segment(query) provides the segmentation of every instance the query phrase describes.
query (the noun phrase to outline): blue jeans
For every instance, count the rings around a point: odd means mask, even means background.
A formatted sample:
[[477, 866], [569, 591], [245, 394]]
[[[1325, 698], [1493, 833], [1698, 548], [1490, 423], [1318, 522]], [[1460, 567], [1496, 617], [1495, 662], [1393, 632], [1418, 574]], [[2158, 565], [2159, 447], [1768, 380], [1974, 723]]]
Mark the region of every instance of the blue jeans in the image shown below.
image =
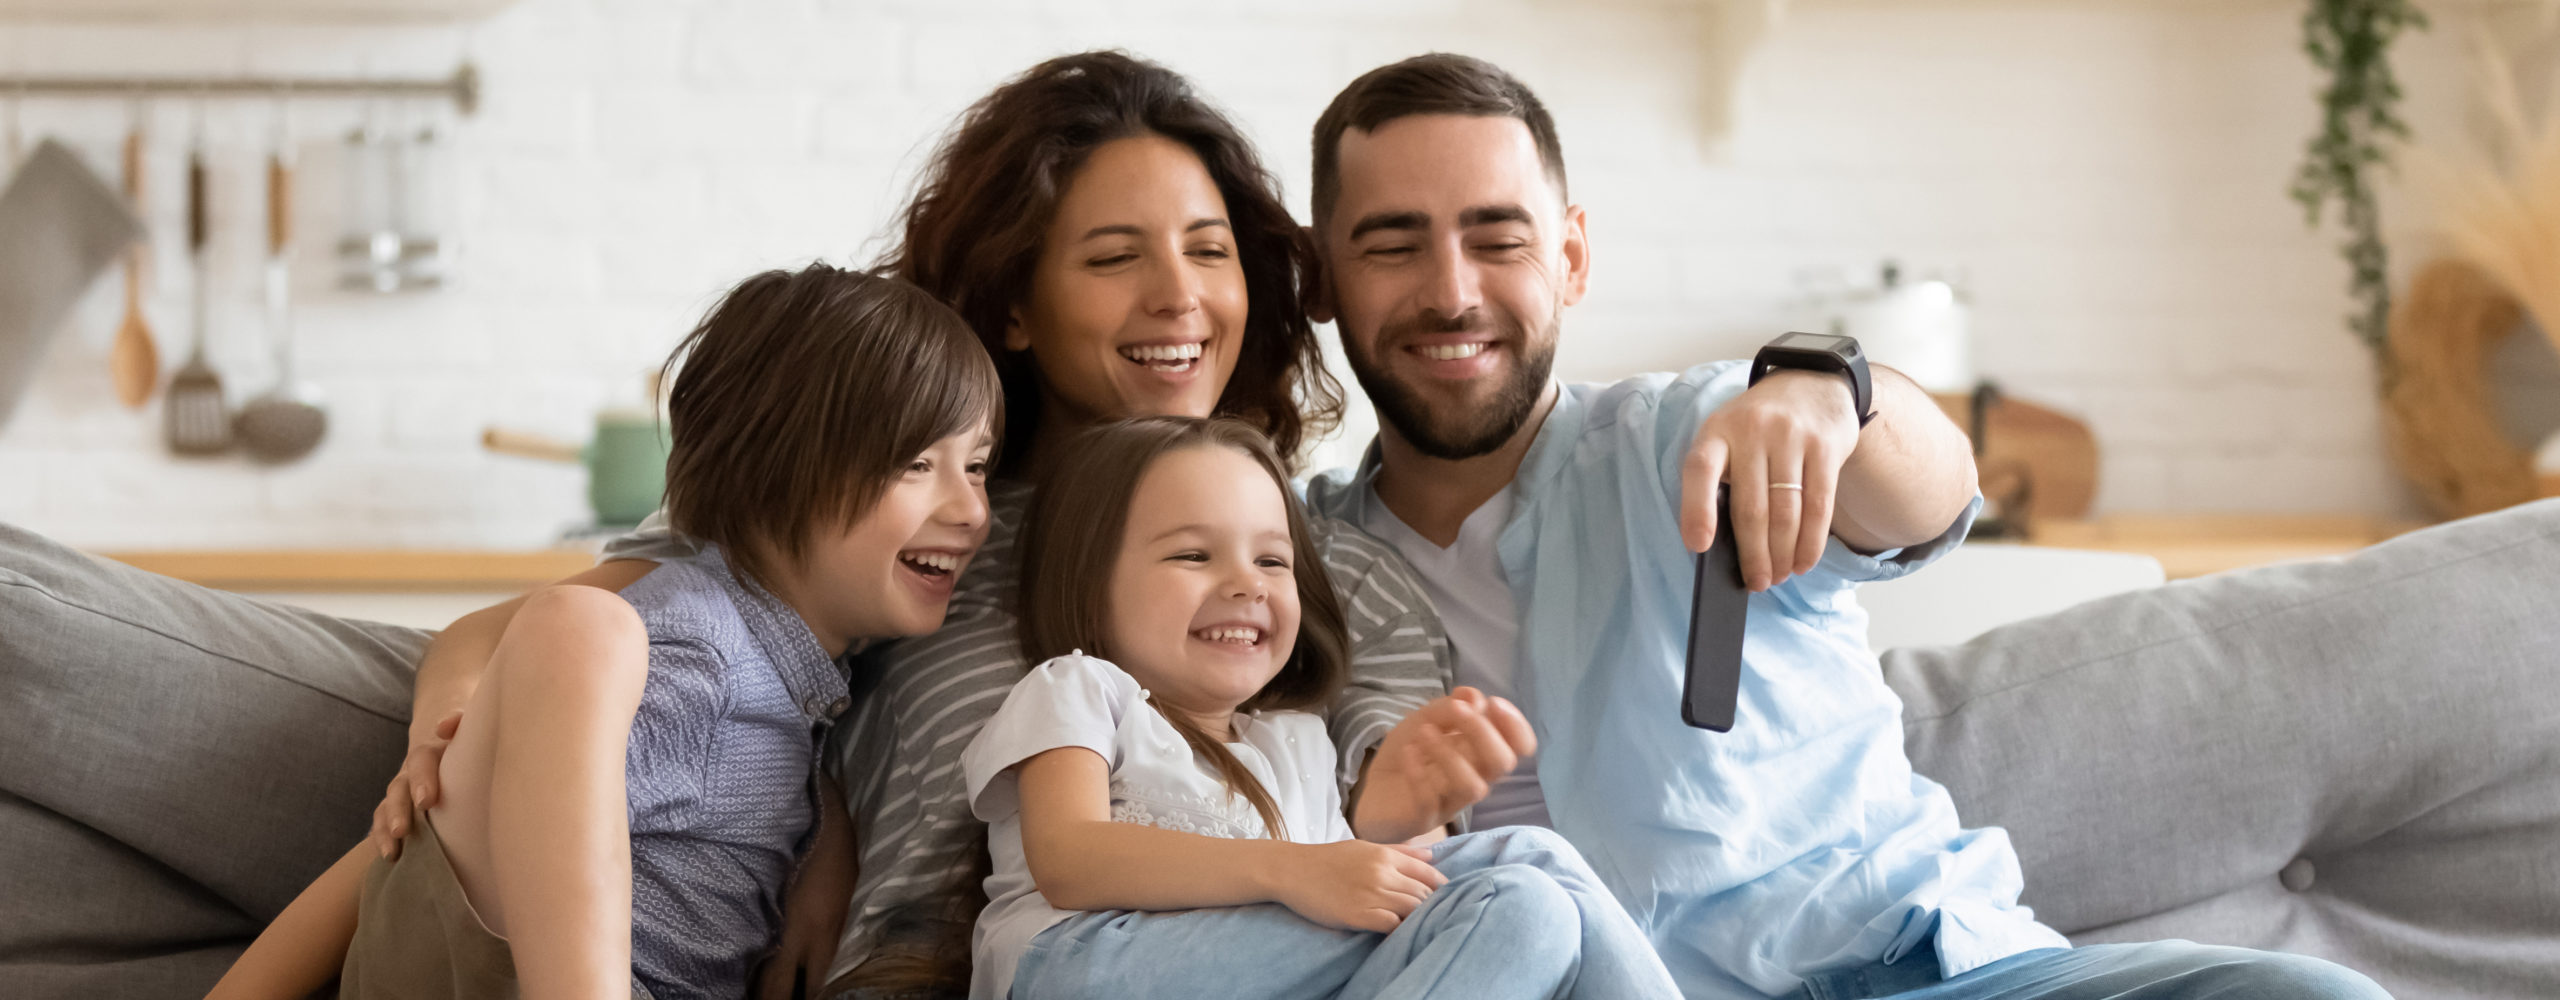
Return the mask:
[[1434, 865], [1450, 878], [1389, 935], [1328, 929], [1275, 904], [1166, 912], [1096, 911], [1076, 915], [1038, 935], [1018, 966], [1010, 1000], [1078, 1000], [1217, 997], [1221, 1000], [1416, 1000], [1427, 997], [1451, 1000], [1675, 1000], [1680, 995], [1646, 937], [1571, 847], [1550, 830], [1516, 827], [1477, 832], [1449, 839], [1434, 848]]
[[2025, 952], [1942, 981], [1935, 949], [1925, 944], [1896, 962], [1818, 975], [1794, 996], [1799, 1000], [2235, 1000], [2391, 1000], [2389, 994], [2361, 974], [2330, 962], [2305, 956], [2171, 940], [2146, 943], [2101, 945]]

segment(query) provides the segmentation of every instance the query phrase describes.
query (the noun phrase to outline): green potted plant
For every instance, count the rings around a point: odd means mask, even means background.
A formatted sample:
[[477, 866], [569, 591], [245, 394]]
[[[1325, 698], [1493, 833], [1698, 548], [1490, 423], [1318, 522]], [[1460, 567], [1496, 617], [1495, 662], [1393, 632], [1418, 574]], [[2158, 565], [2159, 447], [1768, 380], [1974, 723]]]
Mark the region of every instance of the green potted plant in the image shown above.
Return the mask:
[[2358, 308], [2348, 319], [2349, 329], [2378, 356], [2387, 383], [2390, 375], [2386, 344], [2391, 298], [2373, 172], [2388, 165], [2388, 142], [2409, 137], [2409, 129], [2396, 113], [2402, 91], [2388, 59], [2391, 43], [2406, 29], [2427, 27], [2427, 19], [2412, 0], [2311, 0], [2303, 18], [2305, 52], [2329, 78], [2320, 95], [2321, 127], [2311, 140], [2291, 186], [2291, 196], [2304, 207], [2308, 221], [2316, 227], [2327, 204], [2337, 202], [2348, 237], [2340, 248], [2352, 271], [2350, 288]]

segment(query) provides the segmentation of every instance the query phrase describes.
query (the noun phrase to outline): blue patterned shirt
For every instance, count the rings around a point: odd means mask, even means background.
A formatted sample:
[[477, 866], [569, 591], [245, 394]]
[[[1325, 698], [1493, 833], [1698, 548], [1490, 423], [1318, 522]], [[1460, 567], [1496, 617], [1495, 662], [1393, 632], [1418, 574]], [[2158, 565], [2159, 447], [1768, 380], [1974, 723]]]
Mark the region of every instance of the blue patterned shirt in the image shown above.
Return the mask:
[[739, 582], [716, 547], [666, 561], [622, 593], [644, 622], [650, 639], [649, 672], [630, 734], [626, 768], [633, 877], [633, 977], [657, 999], [743, 996], [752, 967], [775, 943], [784, 888], [811, 836], [817, 811], [814, 784], [819, 733], [848, 704], [848, 679], [796, 612], [759, 587]]

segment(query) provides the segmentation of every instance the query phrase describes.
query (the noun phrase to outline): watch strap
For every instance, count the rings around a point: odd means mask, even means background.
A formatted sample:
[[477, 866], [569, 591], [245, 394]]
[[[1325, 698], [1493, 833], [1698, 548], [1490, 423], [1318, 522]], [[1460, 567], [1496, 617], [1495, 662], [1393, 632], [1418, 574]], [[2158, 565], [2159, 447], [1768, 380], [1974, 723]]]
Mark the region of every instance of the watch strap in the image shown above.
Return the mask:
[[1770, 350], [1764, 348], [1751, 362], [1747, 385], [1756, 385], [1772, 370], [1795, 370], [1838, 375], [1849, 389], [1861, 429], [1873, 421], [1876, 415], [1872, 398], [1872, 375], [1865, 386], [1847, 363], [1811, 352], [1786, 352], [1783, 356], [1801, 356], [1809, 359], [1820, 358], [1828, 364], [1792, 365], [1773, 363]]

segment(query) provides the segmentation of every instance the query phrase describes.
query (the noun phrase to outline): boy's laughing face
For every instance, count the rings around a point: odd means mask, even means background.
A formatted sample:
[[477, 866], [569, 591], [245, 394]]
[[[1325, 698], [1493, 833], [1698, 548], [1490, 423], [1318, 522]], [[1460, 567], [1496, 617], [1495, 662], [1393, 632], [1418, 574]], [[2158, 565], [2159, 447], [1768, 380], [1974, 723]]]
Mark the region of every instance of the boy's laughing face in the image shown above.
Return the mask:
[[984, 478], [993, 438], [983, 426], [940, 440], [908, 463], [868, 512], [848, 526], [815, 531], [800, 562], [773, 591], [798, 610], [830, 654], [841, 654], [853, 640], [928, 634], [941, 626], [957, 581], [986, 537], [989, 517]]

